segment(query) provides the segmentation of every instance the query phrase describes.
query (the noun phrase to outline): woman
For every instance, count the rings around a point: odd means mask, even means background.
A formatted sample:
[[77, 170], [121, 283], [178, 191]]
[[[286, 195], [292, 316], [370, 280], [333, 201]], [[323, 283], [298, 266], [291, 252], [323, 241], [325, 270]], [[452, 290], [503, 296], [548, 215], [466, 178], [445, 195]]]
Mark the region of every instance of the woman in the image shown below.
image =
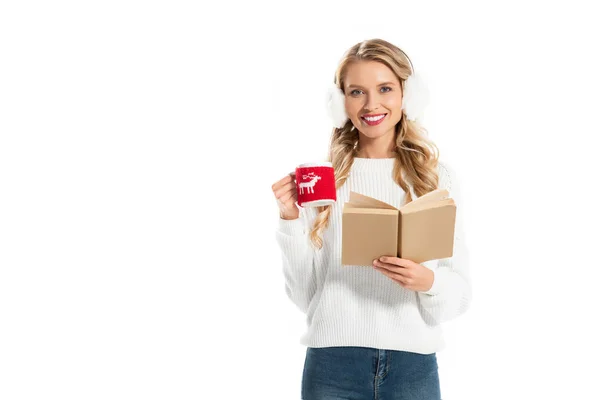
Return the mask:
[[[302, 381], [302, 399], [441, 399], [436, 353], [444, 347], [440, 324], [464, 313], [470, 305], [471, 295], [467, 252], [462, 231], [461, 203], [456, 178], [447, 164], [438, 161], [437, 148], [426, 136], [426, 131], [417, 123], [415, 114], [420, 110], [418, 79], [413, 74], [412, 63], [401, 49], [380, 38], [357, 43], [347, 51], [336, 71], [335, 82], [341, 102], [340, 109], [329, 111], [336, 119], [327, 160], [333, 164], [336, 179], [337, 201], [334, 205], [305, 209], [298, 205], [295, 182], [291, 174], [276, 182], [272, 188], [280, 208], [277, 240], [283, 254], [283, 269], [288, 297], [307, 315], [307, 330], [300, 340], [307, 350]], [[341, 266], [341, 206], [348, 200], [350, 189], [398, 207], [437, 188], [447, 189], [457, 206], [453, 257], [421, 263], [390, 256], [374, 261], [372, 266]]]

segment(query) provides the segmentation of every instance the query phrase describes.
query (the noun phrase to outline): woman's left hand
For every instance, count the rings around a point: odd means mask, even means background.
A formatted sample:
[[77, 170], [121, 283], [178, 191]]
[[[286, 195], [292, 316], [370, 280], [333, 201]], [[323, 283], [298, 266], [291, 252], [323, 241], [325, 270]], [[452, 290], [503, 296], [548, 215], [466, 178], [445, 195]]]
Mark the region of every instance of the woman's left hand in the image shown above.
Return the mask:
[[434, 274], [432, 270], [420, 264], [407, 259], [388, 256], [383, 256], [373, 261], [373, 267], [396, 282], [401, 286], [407, 289], [417, 291], [428, 291], [432, 287], [434, 279]]

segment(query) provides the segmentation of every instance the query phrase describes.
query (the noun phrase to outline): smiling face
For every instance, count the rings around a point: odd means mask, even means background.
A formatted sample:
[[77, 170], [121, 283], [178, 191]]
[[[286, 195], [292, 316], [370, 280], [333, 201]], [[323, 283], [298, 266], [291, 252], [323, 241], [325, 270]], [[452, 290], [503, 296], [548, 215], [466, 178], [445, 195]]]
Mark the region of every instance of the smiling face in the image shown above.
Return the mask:
[[349, 65], [346, 71], [344, 79], [345, 105], [347, 114], [355, 127], [365, 136], [373, 139], [383, 136], [389, 135], [393, 137], [396, 124], [400, 121], [402, 114], [402, 88], [399, 80], [392, 70], [382, 63], [375, 61], [359, 61]]

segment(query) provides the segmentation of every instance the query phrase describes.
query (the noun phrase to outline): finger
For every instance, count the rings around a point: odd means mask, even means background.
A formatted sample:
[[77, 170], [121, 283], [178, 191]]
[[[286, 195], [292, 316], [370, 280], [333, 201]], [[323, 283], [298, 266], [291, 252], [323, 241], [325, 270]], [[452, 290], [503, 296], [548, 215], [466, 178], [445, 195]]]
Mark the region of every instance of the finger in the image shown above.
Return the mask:
[[396, 257], [383, 256], [378, 260], [384, 263], [395, 265], [399, 267], [408, 267], [410, 266], [410, 262], [409, 260]]
[[385, 263], [380, 261], [375, 261], [374, 264], [375, 266], [399, 273], [405, 270], [407, 269], [404, 267], [389, 263]]
[[296, 176], [295, 172], [291, 172], [284, 178], [286, 182], [291, 181], [289, 182], [295, 183]]
[[403, 286], [404, 286], [408, 283], [406, 283], [406, 278], [401, 275], [385, 269], [380, 269], [379, 271], [383, 274], [397, 282]]
[[399, 274], [402, 275], [401, 272], [404, 269], [395, 265], [387, 264], [379, 262], [374, 263], [374, 267], [378, 270], [384, 271], [388, 271], [395, 274]]
[[292, 181], [292, 179], [289, 175], [281, 179], [272, 185], [272, 188], [274, 192], [286, 184]]
[[291, 204], [287, 204], [290, 199], [294, 197], [294, 193], [295, 192], [291, 191], [283, 195], [278, 199], [279, 201], [287, 206], [291, 206]]
[[286, 184], [280, 188], [275, 192], [275, 196], [279, 199], [280, 199], [289, 192], [293, 192], [295, 187], [295, 184], [291, 182]]
[[272, 185], [272, 188], [274, 192], [286, 184], [290, 182], [294, 182], [295, 174], [293, 175], [290, 173]]
[[408, 268], [402, 267], [396, 265], [381, 263], [382, 262], [378, 262], [374, 265], [376, 265], [378, 270], [386, 270], [396, 274], [400, 276], [404, 279], [412, 279], [414, 276], [414, 271]]

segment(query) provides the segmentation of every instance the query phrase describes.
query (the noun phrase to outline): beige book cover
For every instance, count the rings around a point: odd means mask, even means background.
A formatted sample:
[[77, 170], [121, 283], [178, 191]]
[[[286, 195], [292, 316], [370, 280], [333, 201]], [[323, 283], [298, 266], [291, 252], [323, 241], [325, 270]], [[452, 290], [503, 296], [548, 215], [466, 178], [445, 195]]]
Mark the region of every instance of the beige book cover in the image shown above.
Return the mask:
[[419, 263], [435, 259], [451, 257], [453, 253], [456, 206], [446, 189], [438, 189], [420, 197], [398, 209], [386, 203], [370, 197], [351, 191], [349, 201], [345, 203], [342, 216], [342, 265], [371, 265], [374, 259], [384, 255], [394, 256], [411, 260]]

